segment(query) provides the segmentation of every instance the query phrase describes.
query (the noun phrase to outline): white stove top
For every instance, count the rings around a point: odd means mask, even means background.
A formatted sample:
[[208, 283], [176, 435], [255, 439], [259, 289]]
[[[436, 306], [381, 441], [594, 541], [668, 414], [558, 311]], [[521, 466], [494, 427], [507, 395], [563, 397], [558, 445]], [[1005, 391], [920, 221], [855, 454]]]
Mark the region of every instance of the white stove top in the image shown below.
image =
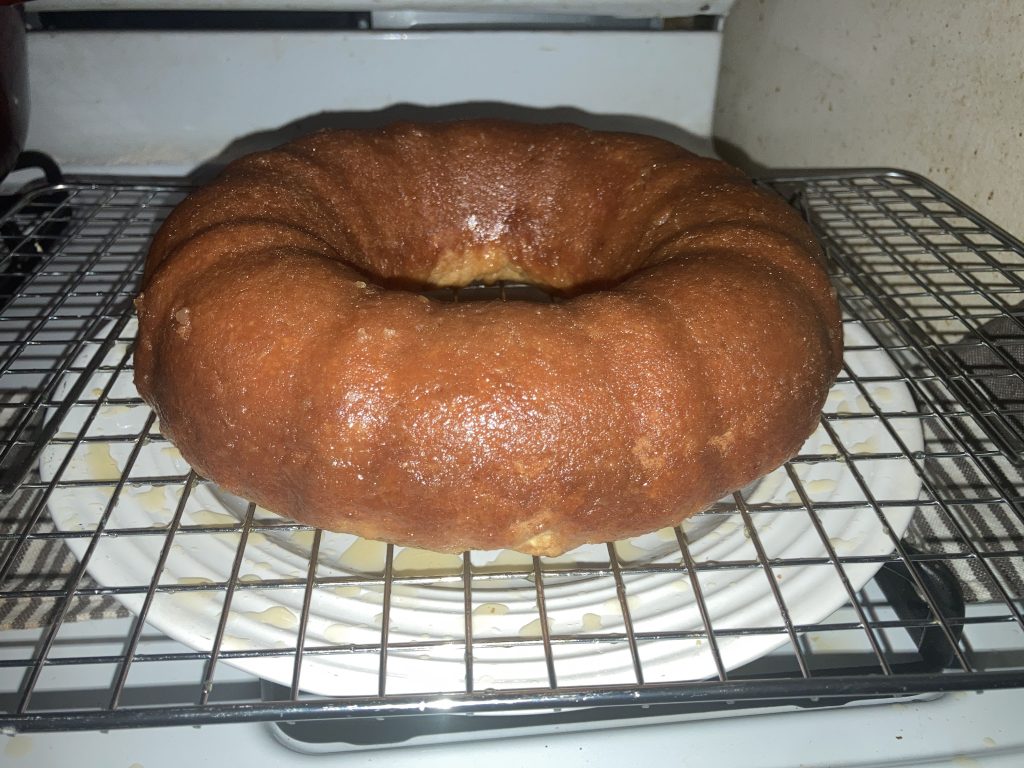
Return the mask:
[[[334, 111], [365, 113], [401, 104], [414, 111], [463, 101], [488, 109], [512, 103], [559, 116], [629, 116], [633, 122], [614, 126], [657, 133], [708, 152], [720, 37], [717, 33], [691, 33], [684, 47], [673, 34], [617, 33], [613, 41], [600, 32], [503, 32], [483, 38], [436, 33], [382, 32], [297, 32], [256, 34], [35, 33], [29, 43], [33, 109], [29, 146], [53, 153], [70, 171], [100, 170], [116, 173], [184, 173], [213, 158], [251, 150], [253, 141], [280, 141], [280, 130], [306, 130]], [[278, 744], [267, 724], [254, 723], [95, 732], [15, 735], [3, 740], [0, 766], [197, 766], [333, 764], [424, 768], [487, 761], [488, 768], [530, 765], [654, 765], [747, 768], [930, 766], [1016, 768], [1024, 764], [1024, 732], [1019, 726], [1024, 690], [949, 694], [930, 701], [700, 719], [672, 723], [357, 752], [335, 757], [301, 754]], [[571, 4], [573, 12], [616, 12], [657, 5], [679, 13], [719, 13], [725, 3], [595, 2]], [[492, 9], [490, 2], [400, 3], [381, 0], [374, 7]], [[161, 0], [96, 0], [93, 7], [165, 7]], [[31, 11], [70, 7], [66, 0], [37, 0]], [[556, 3], [522, 0], [515, 8], [552, 7]], [[196, 0], [176, 7], [217, 6], [209, 0]], [[247, 8], [290, 4], [248, 0]], [[306, 8], [345, 4], [301, 0]]]
[[798, 766], [827, 766], [831, 768], [883, 768], [887, 766], [917, 766], [932, 768], [1019, 768], [1024, 762], [1024, 734], [1019, 723], [1024, 691], [990, 691], [982, 694], [958, 693], [925, 702], [869, 706], [854, 714], [847, 709], [781, 713], [579, 733], [552, 734], [481, 742], [357, 752], [331, 756], [299, 754], [276, 743], [267, 725], [255, 723], [124, 731], [19, 735], [4, 741], [0, 765], [13, 767], [74, 765], [84, 768], [121, 765], [142, 768], [212, 767], [273, 765], [282, 767], [342, 764], [351, 768], [387, 765], [391, 768], [427, 768], [477, 764], [485, 760], [489, 768], [520, 768], [525, 765], [595, 766], [629, 766], [641, 758], [645, 765], [710, 766], [717, 768], [794, 768]]

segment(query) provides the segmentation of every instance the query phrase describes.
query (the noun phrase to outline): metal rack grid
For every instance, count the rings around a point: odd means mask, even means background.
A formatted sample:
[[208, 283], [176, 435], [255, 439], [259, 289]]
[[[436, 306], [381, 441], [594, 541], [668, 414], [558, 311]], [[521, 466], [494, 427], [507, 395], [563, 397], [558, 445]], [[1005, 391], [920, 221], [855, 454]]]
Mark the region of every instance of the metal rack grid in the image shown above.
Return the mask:
[[[243, 504], [234, 518], [189, 518], [190, 499], [212, 486], [186, 467], [154, 476], [143, 458], [154, 450], [172, 451], [141, 401], [123, 390], [131, 371], [131, 300], [149, 238], [187, 189], [176, 183], [87, 178], [31, 191], [0, 222], [7, 263], [0, 315], [0, 476], [6, 501], [0, 524], [0, 723], [19, 730], [110, 728], [144, 725], [441, 713], [515, 712], [540, 708], [620, 712], [625, 707], [788, 701], [806, 704], [939, 691], [1024, 686], [1024, 482], [1019, 462], [1024, 449], [1024, 246], [927, 180], [894, 170], [811, 173], [767, 181], [807, 215], [829, 253], [847, 322], [867, 331], [847, 347], [848, 361], [822, 416], [819, 442], [779, 471], [790, 492], [782, 500], [759, 501], [747, 490], [710, 508], [701, 519], [734, 521], [750, 542], [745, 555], [722, 561], [694, 555], [691, 534], [681, 527], [667, 533], [675, 554], [656, 562], [632, 558], [626, 546], [608, 545], [603, 561], [583, 563], [534, 558], [502, 568], [482, 567], [469, 555], [420, 568], [403, 568], [394, 547], [381, 547], [376, 565], [343, 573], [321, 567], [323, 534]], [[716, 577], [753, 574], [765, 578], [778, 619], [767, 623], [718, 622], [717, 608], [703, 596]], [[634, 612], [637, 579], [664, 578], [694, 593], [700, 625], [686, 630], [647, 627]], [[371, 593], [380, 603], [375, 619], [326, 643], [306, 635], [318, 600], [330, 591]], [[292, 595], [299, 608], [280, 628], [290, 640], [239, 646], [232, 604], [252, 596]], [[412, 635], [401, 627], [406, 590], [426, 587], [457, 595], [459, 630], [441, 638]], [[215, 598], [214, 632], [192, 648], [173, 641], [146, 624], [163, 602]], [[848, 604], [811, 624], [796, 621], [783, 576], [802, 568], [828, 572]], [[537, 616], [530, 631], [481, 631], [477, 618], [495, 588], [513, 580], [530, 591]], [[251, 542], [283, 535], [303, 542], [306, 566], [266, 579], [242, 572]], [[552, 596], [567, 584], [607, 590], [613, 621], [569, 626], [554, 620]], [[324, 659], [357, 659], [373, 668], [369, 683], [314, 696], [302, 671]], [[223, 575], [212, 579], [163, 579], [175, 546], [223, 544]], [[830, 514], [853, 509], [875, 522], [885, 547], [850, 556], [829, 532]], [[153, 554], [149, 576], [116, 583], [89, 575], [128, 541], [144, 542]], [[803, 521], [820, 545], [814, 553], [780, 554], [765, 543], [763, 520], [782, 514]], [[438, 655], [456, 659], [457, 676], [420, 691], [395, 678], [395, 664]], [[652, 671], [650, 648], [701, 646], [711, 672], [690, 678]], [[615, 650], [628, 661], [605, 680], [580, 684], [564, 674], [565, 657], [583, 648], [595, 658]], [[814, 466], [840, 467], [858, 491], [858, 501], [831, 500], [805, 478]], [[534, 683], [502, 684], [490, 658], [508, 652], [531, 657], [539, 671]], [[154, 526], [120, 517], [119, 501], [141, 490], [162, 495]], [[880, 491], [874, 469], [896, 461], [920, 483], [920, 492]], [[732, 665], [720, 649], [733, 638], [767, 638], [765, 657]], [[257, 660], [288, 668], [284, 686], [261, 685], [231, 668]], [[54, 524], [58, 499], [96, 508], [89, 519]], [[892, 372], [859, 371], [855, 355], [883, 352]], [[851, 445], [847, 427], [869, 421], [879, 438]], [[895, 408], [883, 394], [891, 387], [908, 392], [914, 405]], [[878, 572], [860, 589], [847, 574], [866, 564]], [[910, 509], [914, 517], [902, 538], [889, 521]], [[920, 448], [906, 440], [908, 423], [921, 433]]]

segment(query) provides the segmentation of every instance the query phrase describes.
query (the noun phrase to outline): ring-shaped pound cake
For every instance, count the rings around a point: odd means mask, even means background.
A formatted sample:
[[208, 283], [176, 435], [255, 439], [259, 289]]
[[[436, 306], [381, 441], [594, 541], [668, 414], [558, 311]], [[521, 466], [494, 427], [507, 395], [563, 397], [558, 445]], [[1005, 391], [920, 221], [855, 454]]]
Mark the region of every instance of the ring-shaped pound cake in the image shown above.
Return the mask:
[[[675, 524], [791, 458], [815, 428], [824, 399], [842, 364], [840, 312], [818, 245], [797, 213], [733, 168], [651, 137], [590, 131], [574, 126], [472, 121], [440, 124], [400, 124], [380, 130], [324, 132], [238, 160], [173, 211], [151, 245], [138, 304], [135, 384], [187, 461], [204, 477], [279, 514], [319, 527], [436, 551], [507, 548], [553, 556], [584, 543], [614, 540]], [[444, 301], [426, 298], [419, 289], [499, 281], [528, 282], [560, 297], [558, 301]]]

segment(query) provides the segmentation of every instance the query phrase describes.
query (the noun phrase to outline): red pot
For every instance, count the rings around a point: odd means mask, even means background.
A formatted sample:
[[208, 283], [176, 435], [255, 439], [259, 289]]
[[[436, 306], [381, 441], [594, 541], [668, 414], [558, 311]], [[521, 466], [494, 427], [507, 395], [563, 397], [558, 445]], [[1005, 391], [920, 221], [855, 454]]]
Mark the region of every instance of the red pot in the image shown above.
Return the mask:
[[0, 8], [0, 180], [12, 169], [19, 154], [24, 146], [28, 124], [28, 91], [24, 21], [19, 9], [8, 6]]

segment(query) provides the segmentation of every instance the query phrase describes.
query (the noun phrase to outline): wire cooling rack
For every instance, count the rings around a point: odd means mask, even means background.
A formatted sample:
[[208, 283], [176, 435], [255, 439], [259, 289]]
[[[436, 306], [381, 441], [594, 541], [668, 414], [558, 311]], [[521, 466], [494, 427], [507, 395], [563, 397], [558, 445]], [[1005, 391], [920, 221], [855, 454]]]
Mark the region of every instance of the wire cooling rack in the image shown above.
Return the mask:
[[[806, 215], [828, 251], [847, 324], [847, 363], [805, 450], [762, 484], [723, 500], [685, 526], [659, 532], [650, 542], [607, 545], [579, 559], [436, 557], [334, 538], [226, 496], [185, 466], [131, 386], [132, 300], [150, 236], [188, 190], [178, 182], [91, 178], [26, 191], [0, 222], [5, 268], [0, 286], [0, 484], [5, 502], [0, 524], [0, 724], [19, 730], [77, 729], [251, 720], [290, 720], [416, 714], [587, 710], [589, 718], [678, 707], [790, 702], [801, 706], [938, 691], [1024, 686], [1024, 497], [1020, 460], [1024, 450], [1024, 246], [926, 179], [893, 170], [817, 172], [766, 181]], [[838, 600], [818, 616], [793, 586], [810, 573]], [[767, 614], [729, 603], [754, 581]], [[800, 546], [776, 542], [776, 531], [795, 527], [803, 532]], [[663, 601], [653, 615], [643, 606], [651, 583]], [[836, 532], [836, 519], [858, 530], [856, 546]], [[731, 549], [716, 549], [718, 539], [739, 542]]]

